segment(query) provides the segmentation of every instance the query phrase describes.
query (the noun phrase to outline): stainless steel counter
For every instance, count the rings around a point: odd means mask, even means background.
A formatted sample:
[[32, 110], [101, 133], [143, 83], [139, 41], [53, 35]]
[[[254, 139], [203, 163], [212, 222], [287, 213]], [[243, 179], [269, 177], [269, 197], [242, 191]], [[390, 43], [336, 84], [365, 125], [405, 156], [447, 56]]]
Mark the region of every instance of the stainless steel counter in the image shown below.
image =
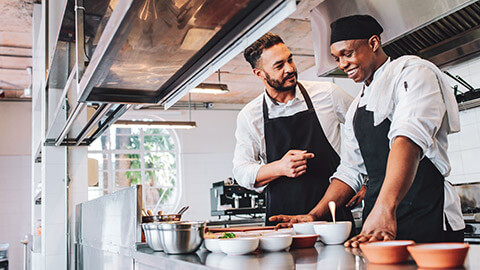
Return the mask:
[[[314, 248], [304, 249], [298, 249], [289, 251], [262, 253], [239, 256], [228, 256], [222, 253], [211, 253], [204, 249], [192, 254], [182, 255], [168, 255], [162, 252], [155, 252], [144, 245], [140, 245], [137, 250], [133, 255], [135, 262], [135, 269], [145, 270], [158, 269], [243, 269], [251, 270], [264, 269], [334, 269], [339, 270], [343, 269], [374, 270], [403, 270], [418, 269], [413, 260], [405, 264], [389, 265], [381, 265], [369, 264], [362, 255], [359, 249], [347, 249], [340, 245], [325, 246], [318, 242]], [[480, 245], [471, 245], [465, 266], [463, 269], [480, 269]]]

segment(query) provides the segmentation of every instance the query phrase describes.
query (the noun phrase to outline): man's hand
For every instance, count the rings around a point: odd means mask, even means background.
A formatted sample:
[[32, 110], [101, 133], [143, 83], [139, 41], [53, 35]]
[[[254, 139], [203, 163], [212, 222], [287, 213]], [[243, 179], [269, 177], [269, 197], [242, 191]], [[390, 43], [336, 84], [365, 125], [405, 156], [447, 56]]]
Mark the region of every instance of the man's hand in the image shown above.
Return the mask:
[[284, 228], [291, 227], [293, 223], [297, 223], [310, 222], [314, 221], [314, 219], [313, 215], [307, 214], [305, 215], [279, 215], [273, 216], [269, 218], [269, 221], [274, 222], [280, 222], [280, 223], [276, 225], [276, 229], [280, 228]]
[[307, 153], [307, 151], [301, 150], [289, 150], [282, 158], [282, 159], [278, 161], [277, 167], [281, 172], [281, 174], [288, 177], [295, 178], [305, 173], [307, 168], [307, 160], [314, 157], [314, 153]]
[[370, 214], [367, 218], [365, 222], [361, 233], [344, 243], [345, 247], [359, 247], [359, 243], [370, 242], [392, 240], [394, 240], [396, 236], [396, 229], [397, 231], [395, 211], [390, 210], [380, 206], [375, 205]]
[[255, 181], [255, 187], [260, 187], [265, 185], [271, 182], [280, 177], [285, 176], [293, 178], [297, 177], [305, 173], [307, 168], [307, 159], [315, 157], [313, 153], [307, 153], [307, 151], [301, 150], [289, 150], [281, 159], [261, 166], [257, 174], [257, 177]]
[[361, 203], [361, 202], [364, 198], [366, 193], [366, 188], [364, 184], [362, 187], [352, 198], [346, 205], [347, 208], [354, 208]]

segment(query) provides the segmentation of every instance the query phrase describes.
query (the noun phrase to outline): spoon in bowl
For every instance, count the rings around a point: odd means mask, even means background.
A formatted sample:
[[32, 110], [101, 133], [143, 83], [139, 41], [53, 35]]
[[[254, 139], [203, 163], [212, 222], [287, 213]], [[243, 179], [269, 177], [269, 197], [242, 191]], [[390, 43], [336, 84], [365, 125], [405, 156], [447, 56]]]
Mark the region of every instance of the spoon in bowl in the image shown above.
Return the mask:
[[336, 203], [334, 201], [330, 201], [328, 204], [332, 217], [334, 225], [336, 222], [335, 214], [336, 208]]

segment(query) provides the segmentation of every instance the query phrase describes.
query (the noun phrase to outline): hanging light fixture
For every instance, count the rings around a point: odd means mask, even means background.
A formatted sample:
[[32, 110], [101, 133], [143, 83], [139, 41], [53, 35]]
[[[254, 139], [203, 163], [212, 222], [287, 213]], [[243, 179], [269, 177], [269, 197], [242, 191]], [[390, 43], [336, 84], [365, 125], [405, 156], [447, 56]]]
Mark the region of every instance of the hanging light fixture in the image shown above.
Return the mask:
[[192, 121], [159, 121], [139, 120], [117, 120], [114, 125], [137, 126], [146, 126], [159, 128], [176, 129], [191, 129], [196, 127], [196, 122]]
[[196, 87], [189, 91], [192, 93], [213, 94], [221, 94], [228, 93], [229, 91], [228, 87], [226, 84], [222, 84], [221, 81], [220, 74], [220, 70], [217, 71], [218, 75], [218, 83], [202, 83], [200, 84]]
[[114, 125], [127, 126], [146, 126], [158, 128], [175, 129], [191, 129], [197, 127], [196, 122], [191, 120], [191, 97], [189, 93], [188, 110], [188, 121], [165, 121], [143, 120], [117, 120]]

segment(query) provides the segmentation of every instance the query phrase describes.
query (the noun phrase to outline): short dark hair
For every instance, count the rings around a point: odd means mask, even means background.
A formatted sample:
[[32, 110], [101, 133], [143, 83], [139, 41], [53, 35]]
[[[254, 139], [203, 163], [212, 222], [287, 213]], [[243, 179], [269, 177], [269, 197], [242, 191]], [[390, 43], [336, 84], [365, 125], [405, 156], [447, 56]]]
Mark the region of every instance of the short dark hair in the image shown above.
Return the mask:
[[245, 60], [251, 64], [252, 69], [257, 67], [258, 61], [260, 58], [264, 50], [272, 47], [277, 44], [282, 43], [284, 44], [283, 40], [277, 35], [270, 32], [268, 32], [244, 50], [244, 56]]

